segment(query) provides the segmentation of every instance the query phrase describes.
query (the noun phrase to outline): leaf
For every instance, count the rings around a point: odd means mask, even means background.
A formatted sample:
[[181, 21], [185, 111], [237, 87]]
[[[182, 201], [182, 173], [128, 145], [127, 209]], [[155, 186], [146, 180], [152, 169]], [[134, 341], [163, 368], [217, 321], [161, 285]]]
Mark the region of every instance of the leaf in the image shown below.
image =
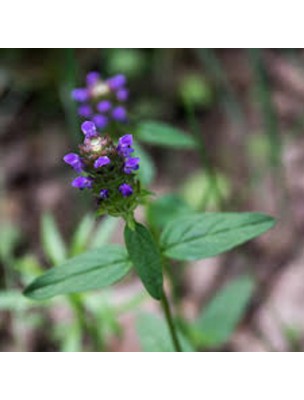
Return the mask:
[[138, 174], [139, 178], [144, 185], [150, 185], [154, 179], [156, 171], [155, 170], [155, 166], [153, 161], [149, 154], [137, 143], [134, 143], [134, 147], [133, 145], [135, 151], [134, 156], [139, 157], [140, 159], [140, 167], [138, 171]]
[[179, 149], [194, 149], [196, 146], [196, 141], [192, 137], [181, 130], [164, 123], [155, 121], [144, 121], [139, 124], [137, 131], [137, 138], [144, 142], [151, 144], [174, 148]]
[[15, 247], [18, 243], [19, 242], [21, 237], [21, 233], [17, 226], [7, 223], [2, 223], [1, 225], [0, 236], [0, 259], [1, 259], [6, 262], [9, 262], [11, 257], [12, 257]]
[[162, 250], [167, 257], [180, 260], [194, 260], [212, 257], [229, 250], [243, 243], [260, 235], [274, 226], [275, 220], [271, 217], [263, 214], [255, 213], [203, 213], [180, 217], [170, 222], [165, 228], [160, 238]]
[[202, 311], [193, 327], [193, 331], [196, 342], [199, 346], [208, 347], [217, 347], [225, 344], [229, 339], [235, 330], [242, 317], [254, 290], [255, 282], [249, 277], [243, 277], [226, 284], [221, 290]]
[[163, 195], [165, 196], [160, 197], [149, 205], [147, 209], [147, 218], [150, 225], [156, 228], [161, 229], [170, 221], [182, 215], [189, 215], [192, 211], [190, 207], [178, 196], [173, 194]]
[[31, 302], [30, 302], [22, 296], [19, 290], [5, 290], [1, 291], [0, 292], [0, 311], [24, 311], [32, 307], [32, 306]]
[[135, 223], [135, 227], [133, 231], [126, 225], [124, 233], [126, 246], [130, 257], [139, 276], [150, 295], [154, 298], [158, 300], [161, 298], [163, 289], [162, 261], [160, 252], [149, 230], [144, 226], [138, 223]]
[[66, 248], [63, 240], [53, 216], [49, 213], [43, 214], [41, 225], [41, 231], [43, 246], [43, 248], [47, 256], [49, 257], [50, 261], [56, 265], [61, 263], [66, 260], [67, 256]]
[[107, 216], [105, 216], [101, 221], [97, 227], [92, 237], [92, 239], [89, 244], [89, 248], [92, 249], [99, 248], [106, 244], [110, 239], [112, 235], [117, 227], [119, 220], [117, 217]]
[[223, 200], [227, 200], [231, 192], [231, 185], [226, 176], [218, 172], [211, 174], [205, 171], [200, 171], [192, 174], [186, 179], [181, 189], [181, 194], [185, 202], [194, 209], [198, 211], [203, 210], [216, 210], [222, 199]]
[[[141, 348], [146, 352], [175, 352], [175, 351], [169, 331], [169, 330], [164, 320], [154, 315], [150, 314], [140, 314], [137, 319], [136, 324], [136, 328], [140, 341]], [[190, 344], [181, 332], [178, 332], [178, 336], [181, 344], [182, 350], [185, 352], [193, 352], [194, 350]]]
[[71, 246], [70, 254], [73, 256], [79, 254], [85, 250], [91, 234], [93, 230], [95, 222], [95, 219], [93, 215], [89, 214], [86, 214], [82, 219], [76, 231], [73, 236]]
[[51, 269], [43, 275], [39, 277], [24, 290], [24, 295], [35, 300], [44, 300], [60, 294], [74, 293], [79, 292], [106, 287], [122, 279], [130, 271], [131, 264], [124, 248], [117, 245], [109, 245], [101, 248], [90, 251], [68, 260], [58, 268], [56, 267]]

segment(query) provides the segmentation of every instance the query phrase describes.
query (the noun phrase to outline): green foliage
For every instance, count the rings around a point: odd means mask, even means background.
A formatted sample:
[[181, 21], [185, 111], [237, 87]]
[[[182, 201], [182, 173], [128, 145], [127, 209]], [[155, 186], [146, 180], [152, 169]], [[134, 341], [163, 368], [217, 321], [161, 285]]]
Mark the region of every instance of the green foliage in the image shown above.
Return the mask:
[[164, 123], [156, 121], [144, 121], [139, 124], [137, 130], [137, 138], [144, 142], [151, 144], [167, 147], [179, 149], [192, 149], [196, 147], [196, 141], [192, 137], [181, 130]]
[[61, 263], [66, 260], [67, 256], [67, 250], [61, 235], [58, 229], [58, 227], [54, 218], [51, 214], [47, 213], [43, 215], [41, 225], [41, 237], [42, 235], [43, 248], [50, 261], [56, 265]]
[[[146, 352], [175, 352], [175, 351], [169, 331], [168, 327], [164, 320], [154, 315], [150, 314], [140, 314], [137, 319], [136, 324], [137, 333], [139, 337], [142, 350]], [[193, 352], [194, 350], [191, 345], [187, 340], [182, 333], [178, 332], [179, 341], [180, 341], [183, 352]]]
[[144, 53], [137, 49], [112, 49], [109, 53], [109, 57], [106, 58], [107, 63], [107, 67], [110, 74], [123, 73], [130, 77], [136, 76], [141, 72], [144, 67], [146, 62], [145, 58]]
[[16, 246], [20, 239], [21, 234], [18, 228], [11, 224], [7, 224], [5, 223], [1, 225], [0, 236], [0, 259], [4, 261], [5, 262], [9, 260], [12, 256], [14, 250]]
[[218, 173], [214, 176], [210, 176], [207, 172], [201, 172], [201, 171], [193, 174], [185, 181], [183, 185], [181, 190], [181, 194], [186, 203], [190, 205], [195, 210], [199, 211], [204, 204], [204, 209], [210, 209], [214, 210], [219, 203], [223, 199], [227, 199], [231, 191], [230, 183], [224, 175]]
[[126, 225], [124, 234], [126, 246], [130, 257], [139, 276], [150, 295], [155, 299], [160, 300], [162, 295], [163, 287], [162, 262], [160, 252], [149, 230], [144, 226], [138, 223], [135, 223], [134, 231]]
[[274, 218], [263, 214], [255, 213], [204, 213], [187, 216], [183, 216], [172, 221], [166, 226], [161, 236], [161, 246], [165, 255], [170, 258], [182, 260], [194, 260], [212, 257], [229, 250], [243, 243], [260, 235], [275, 225]]
[[95, 218], [92, 214], [88, 214], [83, 217], [83, 218], [80, 223], [73, 236], [70, 248], [70, 254], [73, 256], [79, 254], [84, 251], [85, 251], [86, 248], [95, 224]]
[[188, 74], [181, 80], [179, 88], [180, 95], [185, 103], [187, 103], [193, 106], [205, 106], [207, 107], [211, 105], [214, 96], [210, 84], [203, 78], [201, 74]]
[[147, 211], [147, 218], [150, 226], [157, 229], [161, 229], [170, 221], [180, 216], [185, 214], [189, 215], [192, 211], [190, 207], [177, 195], [172, 194], [168, 194], [158, 198], [148, 206]]
[[92, 289], [96, 289], [108, 286], [120, 280], [129, 272], [131, 265], [125, 250], [123, 247], [116, 245], [110, 245], [84, 253], [65, 262], [60, 267], [52, 268], [43, 275], [39, 277], [25, 289], [24, 294], [28, 297], [37, 300], [44, 300], [60, 294], [72, 293], [86, 291]]
[[119, 220], [119, 219], [114, 217], [108, 216], [104, 216], [94, 232], [94, 234], [92, 238], [88, 244], [88, 249], [93, 249], [101, 247], [107, 243], [111, 237], [117, 227]]
[[255, 282], [249, 277], [241, 277], [225, 285], [211, 301], [202, 311], [192, 328], [193, 337], [197, 345], [207, 348], [214, 348], [225, 344], [229, 339], [235, 330], [242, 317], [254, 290]]

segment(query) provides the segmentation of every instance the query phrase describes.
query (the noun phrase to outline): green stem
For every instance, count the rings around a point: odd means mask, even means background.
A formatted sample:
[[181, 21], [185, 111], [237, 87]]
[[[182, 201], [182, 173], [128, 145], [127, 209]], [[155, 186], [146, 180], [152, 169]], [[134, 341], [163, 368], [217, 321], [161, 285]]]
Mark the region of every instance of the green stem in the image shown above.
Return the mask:
[[182, 349], [178, 338], [176, 329], [173, 320], [168, 300], [164, 291], [163, 292], [161, 302], [164, 312], [166, 320], [170, 333], [174, 347], [177, 353], [178, 352], [182, 352]]

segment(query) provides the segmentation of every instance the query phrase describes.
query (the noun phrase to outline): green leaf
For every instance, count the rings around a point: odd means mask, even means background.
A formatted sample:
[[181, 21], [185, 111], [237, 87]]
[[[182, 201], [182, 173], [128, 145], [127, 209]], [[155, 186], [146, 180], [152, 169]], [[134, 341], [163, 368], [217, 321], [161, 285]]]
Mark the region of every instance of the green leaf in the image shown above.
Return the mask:
[[194, 149], [196, 146], [196, 141], [192, 137], [181, 130], [164, 123], [155, 121], [146, 121], [140, 123], [137, 130], [137, 138], [144, 142], [151, 144], [180, 149]]
[[163, 287], [162, 262], [160, 252], [149, 230], [144, 226], [138, 223], [135, 223], [135, 227], [133, 231], [126, 225], [124, 234], [127, 250], [136, 270], [146, 289], [153, 298], [160, 300], [162, 295]]
[[275, 220], [271, 217], [263, 214], [255, 213], [203, 213], [178, 218], [168, 224], [165, 228], [160, 239], [163, 252], [168, 257], [181, 260], [194, 260], [212, 257], [229, 250], [243, 243], [260, 235], [274, 226]]
[[[175, 352], [171, 337], [167, 325], [164, 320], [154, 315], [150, 314], [140, 314], [137, 319], [136, 324], [136, 329], [140, 340], [140, 344], [143, 351], [148, 352]], [[183, 352], [193, 352], [194, 350], [190, 344], [181, 332], [178, 332], [179, 341], [180, 341]]]
[[156, 228], [161, 229], [170, 221], [180, 216], [185, 214], [189, 215], [192, 211], [190, 207], [178, 196], [173, 194], [165, 195], [160, 197], [149, 205], [147, 209], [147, 218], [150, 225]]
[[13, 254], [15, 247], [18, 243], [21, 237], [21, 233], [19, 229], [15, 226], [11, 224], [7, 223], [2, 223], [1, 225], [0, 236], [0, 259], [1, 259], [6, 262], [9, 261]]
[[63, 240], [53, 216], [49, 213], [43, 214], [41, 225], [41, 231], [43, 246], [43, 248], [47, 256], [49, 257], [50, 261], [56, 265], [61, 263], [66, 260], [67, 256], [66, 248]]
[[153, 161], [149, 154], [137, 143], [134, 143], [134, 147], [133, 145], [135, 151], [134, 156], [136, 156], [140, 158], [140, 167], [138, 171], [138, 174], [139, 178], [144, 185], [150, 185], [154, 179], [156, 171], [155, 170], [155, 166]]
[[119, 222], [119, 218], [110, 216], [105, 216], [98, 225], [89, 244], [89, 248], [92, 249], [99, 248], [106, 244], [110, 240], [112, 235], [117, 227], [117, 226]]
[[74, 293], [79, 292], [106, 287], [120, 280], [129, 272], [131, 265], [126, 252], [122, 246], [114, 245], [109, 245], [102, 248], [90, 251], [68, 260], [58, 268], [58, 267], [51, 269], [43, 275], [39, 277], [25, 289], [24, 294], [28, 297], [37, 300], [47, 299], [60, 294]]
[[193, 332], [195, 340], [199, 346], [208, 347], [217, 347], [225, 344], [229, 339], [235, 330], [242, 317], [252, 295], [254, 290], [255, 282], [249, 277], [243, 277], [226, 284], [221, 290], [202, 311], [193, 327]]
[[79, 254], [84, 251], [87, 247], [88, 242], [91, 234], [93, 230], [95, 222], [95, 219], [93, 215], [89, 214], [88, 214], [83, 217], [76, 231], [73, 236], [71, 246], [70, 254], [73, 256]]
[[211, 105], [214, 98], [214, 94], [211, 86], [207, 80], [200, 74], [195, 73], [191, 73], [184, 76], [180, 83], [179, 87], [179, 91], [182, 98], [184, 102], [189, 104], [193, 107], [198, 106], [203, 106], [208, 107]]
[[213, 175], [204, 171], [200, 171], [192, 174], [185, 180], [181, 190], [181, 194], [186, 203], [194, 209], [198, 211], [204, 209], [215, 210], [223, 199], [227, 200], [231, 192], [231, 185], [226, 176], [218, 172]]

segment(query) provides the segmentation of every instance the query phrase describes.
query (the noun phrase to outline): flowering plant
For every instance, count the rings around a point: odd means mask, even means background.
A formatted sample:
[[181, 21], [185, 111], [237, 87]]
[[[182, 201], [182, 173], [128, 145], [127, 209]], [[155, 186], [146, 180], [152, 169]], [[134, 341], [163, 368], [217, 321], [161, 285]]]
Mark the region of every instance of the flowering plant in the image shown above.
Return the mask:
[[[125, 277], [133, 267], [150, 296], [161, 303], [168, 326], [173, 346], [176, 351], [185, 351], [189, 349], [172, 314], [169, 300], [164, 289], [165, 266], [173, 260], [186, 261], [212, 257], [227, 251], [265, 232], [274, 225], [274, 218], [258, 213], [246, 213], [196, 212], [187, 209], [180, 215], [175, 215], [164, 222], [155, 236], [149, 224], [144, 225], [137, 222], [134, 217], [134, 211], [149, 193], [143, 186], [136, 172], [146, 167], [140, 158], [134, 156], [134, 148], [133, 136], [127, 132], [121, 137], [112, 122], [127, 122], [126, 110], [116, 103], [125, 101], [128, 96], [124, 78], [121, 74], [102, 82], [98, 73], [90, 73], [87, 77], [87, 87], [73, 90], [72, 96], [80, 105], [78, 111], [80, 115], [88, 119], [82, 123], [81, 128], [84, 135], [84, 141], [79, 147], [79, 153], [69, 153], [64, 156], [64, 161], [75, 170], [78, 175], [72, 182], [72, 186], [78, 189], [91, 191], [97, 202], [97, 213], [110, 215], [123, 218], [126, 222], [124, 232], [125, 246], [110, 245], [86, 252], [65, 262], [61, 268], [52, 268], [29, 285], [25, 290], [25, 295], [36, 300], [47, 299], [60, 294], [75, 293], [105, 287], [113, 284]], [[146, 142], [157, 143], [178, 148], [194, 148], [196, 142], [186, 135], [167, 126], [149, 122], [136, 129], [137, 137]], [[191, 334], [186, 340], [191, 341]]]

